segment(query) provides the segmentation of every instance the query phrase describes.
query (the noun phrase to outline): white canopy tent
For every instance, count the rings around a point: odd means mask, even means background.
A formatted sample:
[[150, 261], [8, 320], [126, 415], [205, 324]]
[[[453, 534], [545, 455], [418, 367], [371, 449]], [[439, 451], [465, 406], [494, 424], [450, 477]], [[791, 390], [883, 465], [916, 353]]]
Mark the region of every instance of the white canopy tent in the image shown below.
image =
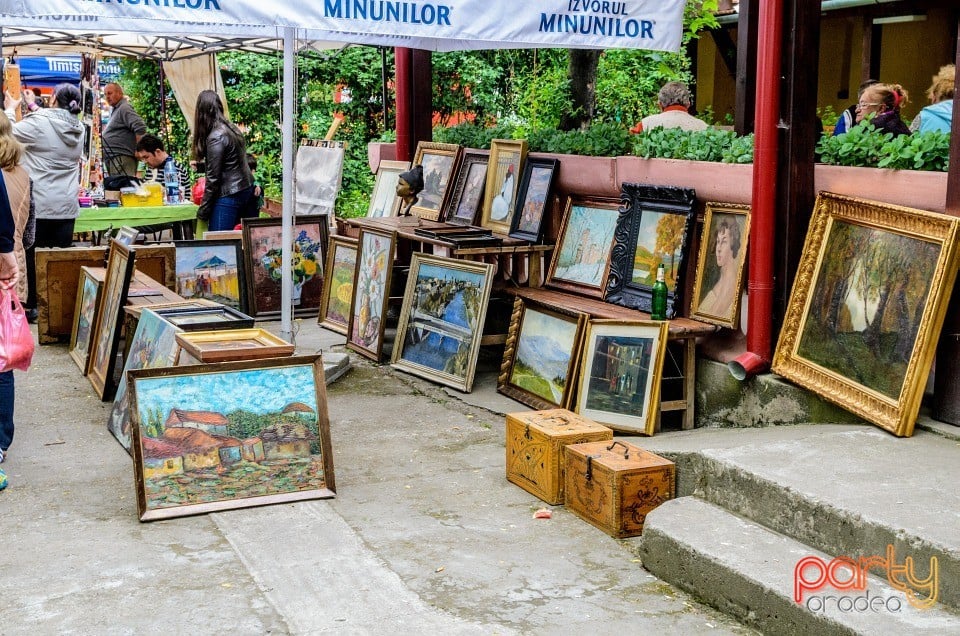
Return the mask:
[[[291, 271], [294, 155], [295, 56], [298, 41], [311, 48], [330, 48], [352, 43], [442, 51], [517, 48], [641, 49], [679, 51], [685, 0], [541, 0], [524, 4], [511, 0], [443, 0], [416, 2], [401, 0], [303, 0], [289, 3], [243, 0], [0, 0], [3, 48], [16, 47], [20, 54], [32, 53], [34, 45], [49, 54], [58, 45], [75, 52], [85, 46], [104, 52], [170, 59], [231, 48], [268, 52], [283, 49], [282, 144], [283, 191], [282, 270]], [[281, 335], [292, 337], [292, 277], [284, 276], [282, 287]]]

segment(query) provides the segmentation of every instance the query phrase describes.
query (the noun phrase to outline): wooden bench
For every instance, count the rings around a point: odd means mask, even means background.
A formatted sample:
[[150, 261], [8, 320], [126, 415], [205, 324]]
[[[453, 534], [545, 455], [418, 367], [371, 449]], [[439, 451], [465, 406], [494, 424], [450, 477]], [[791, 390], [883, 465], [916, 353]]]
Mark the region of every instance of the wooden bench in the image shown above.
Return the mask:
[[[668, 341], [680, 341], [682, 348], [682, 361], [678, 366], [682, 375], [682, 390], [680, 399], [661, 401], [656, 430], [660, 431], [660, 413], [667, 411], [683, 411], [682, 430], [694, 429], [694, 404], [696, 369], [696, 338], [714, 333], [719, 330], [718, 326], [686, 318], [676, 318], [669, 321], [668, 334]], [[580, 311], [595, 319], [650, 320], [649, 314], [599, 300], [547, 289], [525, 287], [508, 290], [512, 295], [531, 300], [550, 306]]]

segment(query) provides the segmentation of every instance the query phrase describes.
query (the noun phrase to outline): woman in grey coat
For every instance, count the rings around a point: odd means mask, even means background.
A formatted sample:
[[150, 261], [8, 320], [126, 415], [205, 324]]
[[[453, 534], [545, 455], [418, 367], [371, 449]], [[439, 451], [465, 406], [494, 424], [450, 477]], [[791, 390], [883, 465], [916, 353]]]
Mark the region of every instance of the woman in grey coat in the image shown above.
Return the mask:
[[[36, 243], [26, 252], [28, 289], [28, 297], [24, 305], [32, 318], [36, 315], [36, 290], [35, 247], [68, 247], [72, 245], [75, 220], [79, 214], [78, 193], [84, 128], [77, 116], [81, 109], [81, 96], [78, 88], [71, 84], [60, 84], [54, 89], [52, 108], [40, 108], [33, 92], [28, 89], [23, 91], [23, 98], [30, 112], [20, 121], [13, 124], [13, 136], [25, 146], [22, 164], [33, 181], [33, 191], [36, 213]], [[21, 100], [16, 99], [8, 91], [3, 104], [12, 122]]]

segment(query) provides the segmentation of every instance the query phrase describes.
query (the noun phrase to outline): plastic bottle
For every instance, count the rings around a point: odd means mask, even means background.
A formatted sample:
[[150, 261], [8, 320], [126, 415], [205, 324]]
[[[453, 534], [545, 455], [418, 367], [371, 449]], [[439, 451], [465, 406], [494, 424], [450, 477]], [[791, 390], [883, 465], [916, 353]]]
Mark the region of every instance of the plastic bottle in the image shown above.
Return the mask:
[[665, 271], [663, 263], [660, 263], [657, 270], [656, 281], [652, 290], [652, 298], [650, 315], [652, 320], [666, 320], [667, 298], [667, 287], [665, 281]]
[[168, 205], [179, 205], [181, 202], [179, 176], [177, 168], [171, 159], [165, 162], [163, 170], [165, 191], [165, 203]]

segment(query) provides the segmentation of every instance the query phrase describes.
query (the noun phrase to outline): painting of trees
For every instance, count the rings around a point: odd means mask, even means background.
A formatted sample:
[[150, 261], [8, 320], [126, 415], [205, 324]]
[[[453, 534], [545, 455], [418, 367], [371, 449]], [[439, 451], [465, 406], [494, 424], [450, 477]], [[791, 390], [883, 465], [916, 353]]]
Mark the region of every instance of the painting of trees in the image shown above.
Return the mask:
[[666, 274], [669, 278], [675, 280], [676, 276], [676, 256], [682, 245], [686, 223], [686, 216], [679, 214], [663, 214], [656, 225], [656, 235], [655, 252], [659, 255], [670, 256], [669, 266], [665, 261]]

